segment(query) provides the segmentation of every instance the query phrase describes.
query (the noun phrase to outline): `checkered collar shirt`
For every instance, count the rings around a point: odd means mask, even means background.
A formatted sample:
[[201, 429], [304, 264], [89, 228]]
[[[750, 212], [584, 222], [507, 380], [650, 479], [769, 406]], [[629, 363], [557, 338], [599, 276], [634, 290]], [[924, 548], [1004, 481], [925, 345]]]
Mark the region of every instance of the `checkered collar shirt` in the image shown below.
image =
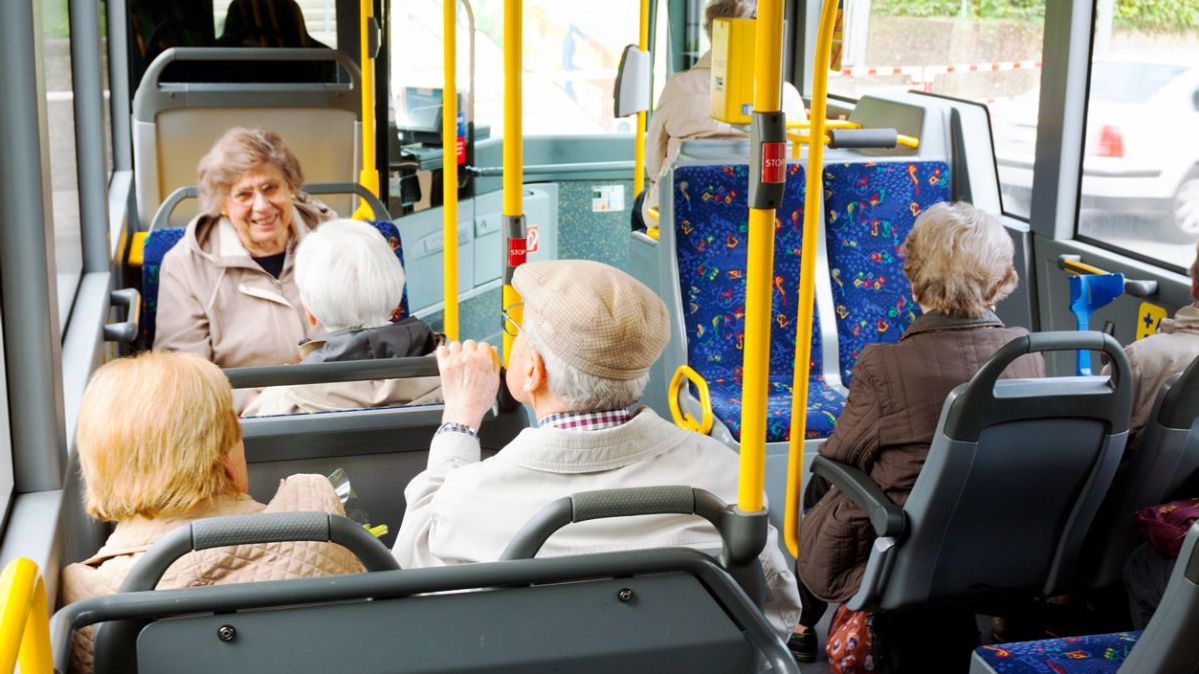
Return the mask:
[[624, 424], [632, 418], [629, 411], [624, 409], [607, 411], [582, 413], [564, 413], [552, 414], [538, 420], [537, 427], [542, 428], [554, 428], [566, 430], [599, 430], [616, 427]]

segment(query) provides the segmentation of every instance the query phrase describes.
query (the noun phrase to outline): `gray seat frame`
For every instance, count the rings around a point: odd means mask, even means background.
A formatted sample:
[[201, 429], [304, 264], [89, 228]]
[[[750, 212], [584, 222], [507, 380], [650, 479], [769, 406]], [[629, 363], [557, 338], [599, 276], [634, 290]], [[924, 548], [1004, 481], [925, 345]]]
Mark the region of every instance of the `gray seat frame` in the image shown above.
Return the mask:
[[[1050, 332], [1022, 336], [1002, 347], [968, 382], [955, 388], [946, 400], [928, 456], [904, 507], [897, 506], [862, 469], [820, 457], [813, 462], [813, 471], [827, 479], [867, 513], [876, 534], [860, 589], [845, 603], [853, 610], [895, 610], [941, 603], [959, 603], [1022, 592], [1046, 597], [1073, 588], [1084, 539], [1115, 473], [1127, 440], [1132, 384], [1128, 360], [1117, 341], [1099, 332]], [[1039, 352], [1078, 349], [1105, 351], [1112, 359], [1114, 376], [997, 380], [1003, 370], [1019, 356]]]

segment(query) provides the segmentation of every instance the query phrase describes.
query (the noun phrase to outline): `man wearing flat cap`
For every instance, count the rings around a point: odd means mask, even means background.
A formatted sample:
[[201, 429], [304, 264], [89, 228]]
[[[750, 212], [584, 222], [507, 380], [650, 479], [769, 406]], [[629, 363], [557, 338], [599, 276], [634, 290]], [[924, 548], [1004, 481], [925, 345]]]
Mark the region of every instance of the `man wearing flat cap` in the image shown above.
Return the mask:
[[[677, 427], [647, 408], [629, 409], [641, 396], [649, 380], [649, 371], [671, 336], [666, 306], [651, 290], [621, 270], [588, 260], [530, 262], [516, 270], [512, 283], [524, 300], [524, 323], [516, 330], [505, 381], [514, 397], [534, 410], [538, 424], [524, 430], [495, 456], [481, 462], [477, 430], [499, 391], [499, 368], [489, 345], [471, 340], [437, 348], [445, 405], [443, 424], [432, 441], [427, 468], [404, 489], [408, 508], [393, 550], [403, 569], [497, 560], [516, 532], [549, 502], [581, 491], [680, 484], [709, 490], [729, 503], [737, 499], [738, 456], [721, 442]], [[547, 540], [539, 555], [549, 556], [668, 546], [719, 549], [720, 537], [707, 521], [682, 514], [586, 521], [560, 530]], [[767, 582], [765, 613], [782, 636], [789, 634], [799, 617], [799, 599], [793, 574], [776, 543], [777, 533], [772, 526], [761, 559]]]

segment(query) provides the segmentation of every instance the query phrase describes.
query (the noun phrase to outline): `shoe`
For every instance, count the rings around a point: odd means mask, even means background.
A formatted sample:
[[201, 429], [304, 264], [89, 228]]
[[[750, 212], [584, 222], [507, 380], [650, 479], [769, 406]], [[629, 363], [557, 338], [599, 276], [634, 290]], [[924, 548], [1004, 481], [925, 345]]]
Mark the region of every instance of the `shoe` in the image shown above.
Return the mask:
[[795, 660], [802, 663], [810, 663], [816, 661], [817, 651], [817, 640], [815, 630], [811, 629], [803, 633], [792, 633], [788, 639], [787, 646]]

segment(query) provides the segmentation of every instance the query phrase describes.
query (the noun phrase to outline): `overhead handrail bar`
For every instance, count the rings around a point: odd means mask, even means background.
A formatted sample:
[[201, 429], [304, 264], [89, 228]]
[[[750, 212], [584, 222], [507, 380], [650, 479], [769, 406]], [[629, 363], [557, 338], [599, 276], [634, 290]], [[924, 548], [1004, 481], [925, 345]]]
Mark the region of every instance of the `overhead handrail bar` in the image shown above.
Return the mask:
[[[1062, 254], [1057, 259], [1058, 268], [1068, 273], [1076, 275], [1108, 275], [1112, 273], [1083, 262], [1080, 255]], [[1157, 280], [1135, 280], [1125, 278], [1124, 283], [1124, 292], [1130, 296], [1146, 298], [1156, 294], [1159, 286]]]
[[[507, 241], [505, 267], [502, 291], [502, 306], [508, 317], [519, 325], [523, 323], [523, 309], [520, 296], [512, 285], [513, 272], [526, 261], [526, 226], [523, 208], [523, 172], [522, 83], [522, 0], [504, 0], [504, 81], [503, 184], [503, 213]], [[507, 365], [514, 338], [506, 329], [502, 334], [502, 364]]]
[[448, 339], [454, 341], [459, 340], [458, 233], [458, 218], [459, 182], [457, 156], [457, 70], [456, 66], [457, 48], [457, 0], [443, 0], [443, 81], [442, 98], [443, 238], [444, 242], [443, 261], [443, 283], [444, 297], [443, 326]]
[[823, 157], [827, 104], [827, 83], [835, 20], [838, 10], [838, 0], [824, 0], [815, 54], [810, 134], [808, 148], [808, 165], [806, 189], [810, 201], [804, 209], [804, 224], [795, 352], [784, 529], [785, 543], [791, 555], [798, 558], [799, 552], [798, 532], [800, 495], [802, 491], [807, 408], [809, 384], [817, 241], [817, 230], [822, 209], [810, 202], [823, 196]]
[[[625, 161], [585, 162], [580, 162], [553, 164], [537, 164], [522, 166], [524, 176], [535, 175], [553, 175], [567, 173], [617, 171], [625, 172], [635, 167], [635, 162]], [[479, 177], [490, 177], [501, 176], [504, 170], [502, 166], [487, 166], [483, 167], [467, 166], [464, 171]]]
[[10, 673], [19, 660], [22, 674], [51, 674], [53, 670], [53, 659], [50, 640], [48, 607], [44, 581], [35, 563], [26, 558], [16, 558], [6, 566], [0, 580], [0, 672]]
[[772, 298], [775, 212], [782, 199], [786, 179], [785, 116], [781, 109], [781, 53], [783, 9], [780, 0], [763, 0], [758, 6], [755, 36], [753, 111], [751, 117], [751, 142], [745, 325], [738, 507], [744, 513], [764, 513], [765, 454]]

